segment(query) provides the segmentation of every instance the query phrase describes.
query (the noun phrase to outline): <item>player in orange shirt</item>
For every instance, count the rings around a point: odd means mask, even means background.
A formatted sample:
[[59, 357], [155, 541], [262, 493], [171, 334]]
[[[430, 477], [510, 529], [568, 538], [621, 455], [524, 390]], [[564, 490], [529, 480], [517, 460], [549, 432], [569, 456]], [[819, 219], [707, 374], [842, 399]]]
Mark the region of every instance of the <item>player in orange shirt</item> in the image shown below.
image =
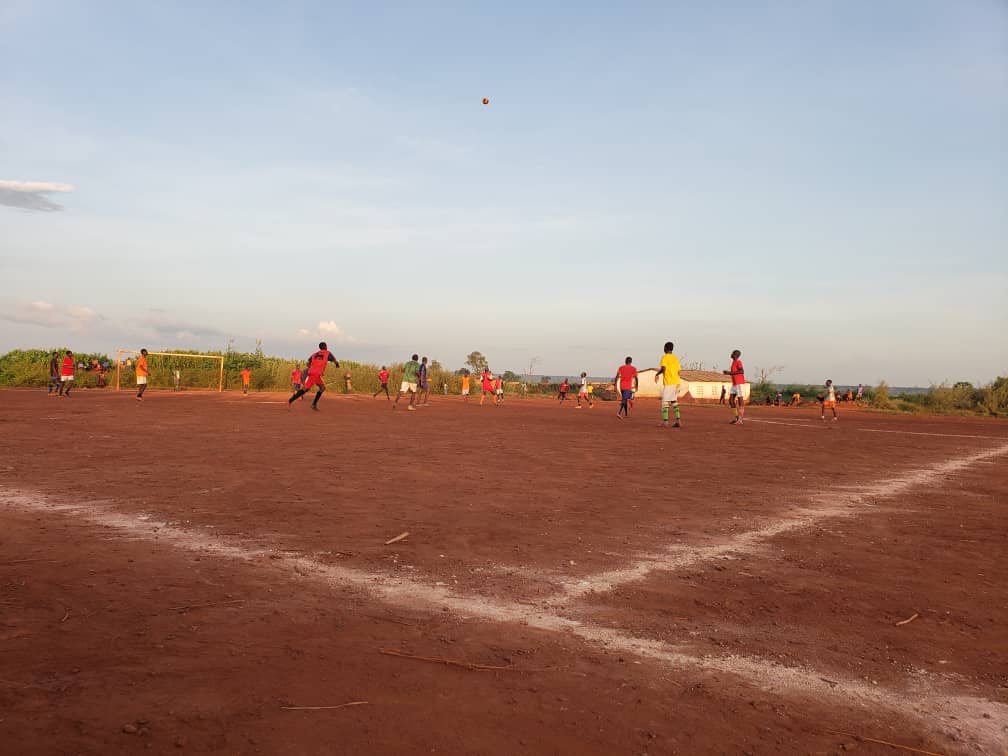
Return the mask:
[[247, 395], [249, 388], [250, 384], [251, 372], [249, 368], [245, 367], [240, 373], [242, 380], [243, 394]]
[[147, 359], [148, 353], [147, 349], [141, 349], [140, 354], [136, 360], [135, 368], [138, 391], [136, 398], [138, 402], [143, 400], [143, 395], [147, 387], [149, 375], [149, 371]]
[[463, 374], [461, 381], [461, 393], [463, 397], [464, 402], [468, 402], [470, 393], [470, 380], [471, 382], [470, 374], [467, 372]]

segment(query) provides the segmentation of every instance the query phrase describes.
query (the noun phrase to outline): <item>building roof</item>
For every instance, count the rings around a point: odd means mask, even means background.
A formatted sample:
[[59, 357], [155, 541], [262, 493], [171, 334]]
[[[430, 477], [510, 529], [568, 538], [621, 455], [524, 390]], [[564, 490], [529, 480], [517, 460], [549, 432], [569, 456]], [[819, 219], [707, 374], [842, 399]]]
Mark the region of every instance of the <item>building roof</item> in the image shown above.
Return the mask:
[[[685, 382], [700, 382], [731, 383], [731, 377], [720, 372], [708, 370], [693, 370], [684, 369], [680, 370], [680, 378]], [[639, 373], [650, 372], [655, 373], [657, 368], [646, 368]]]

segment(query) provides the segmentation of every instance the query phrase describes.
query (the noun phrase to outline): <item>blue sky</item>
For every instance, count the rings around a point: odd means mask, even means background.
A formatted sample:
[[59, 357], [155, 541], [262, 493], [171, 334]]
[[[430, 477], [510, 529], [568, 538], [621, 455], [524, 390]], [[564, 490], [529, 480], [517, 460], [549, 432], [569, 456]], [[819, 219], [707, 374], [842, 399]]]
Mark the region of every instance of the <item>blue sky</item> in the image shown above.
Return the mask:
[[722, 368], [737, 346], [751, 371], [783, 365], [778, 377], [795, 381], [919, 385], [949, 380], [987, 381], [1008, 369], [1008, 6], [999, 1], [566, 4], [102, 3], [1, 0], [0, 5], [0, 350], [65, 343], [80, 350], [131, 348], [250, 348], [259, 337], [268, 353], [303, 357], [322, 336], [346, 359], [393, 362], [417, 350], [455, 368], [476, 348], [498, 369], [520, 370], [539, 355], [538, 373], [609, 375], [629, 353], [641, 367], [655, 363], [669, 338], [686, 359]]

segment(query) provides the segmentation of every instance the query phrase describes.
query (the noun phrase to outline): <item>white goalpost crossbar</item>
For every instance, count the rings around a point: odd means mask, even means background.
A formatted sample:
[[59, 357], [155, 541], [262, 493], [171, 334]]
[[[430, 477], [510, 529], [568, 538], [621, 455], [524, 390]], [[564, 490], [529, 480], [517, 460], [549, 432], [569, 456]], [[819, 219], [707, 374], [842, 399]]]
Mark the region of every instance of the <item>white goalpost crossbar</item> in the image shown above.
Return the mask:
[[[218, 392], [222, 392], [223, 385], [224, 359], [224, 355], [209, 355], [148, 351], [148, 356], [160, 356], [186, 358], [204, 359], [215, 360], [219, 361], [219, 379]], [[120, 390], [120, 378], [123, 359], [122, 355], [136, 355], [140, 354], [140, 350], [122, 349], [117, 349], [116, 370], [116, 391]]]

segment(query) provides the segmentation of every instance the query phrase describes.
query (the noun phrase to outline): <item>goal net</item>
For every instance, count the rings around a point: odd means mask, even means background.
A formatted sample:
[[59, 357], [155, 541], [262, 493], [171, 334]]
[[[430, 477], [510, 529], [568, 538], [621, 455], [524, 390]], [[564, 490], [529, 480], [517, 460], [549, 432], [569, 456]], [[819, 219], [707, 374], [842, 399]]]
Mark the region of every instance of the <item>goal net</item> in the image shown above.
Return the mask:
[[[223, 391], [224, 355], [181, 353], [157, 352], [148, 351], [148, 387], [173, 390], [194, 389]], [[115, 389], [130, 388], [136, 384], [136, 359], [140, 354], [140, 350], [121, 349], [117, 351]]]

